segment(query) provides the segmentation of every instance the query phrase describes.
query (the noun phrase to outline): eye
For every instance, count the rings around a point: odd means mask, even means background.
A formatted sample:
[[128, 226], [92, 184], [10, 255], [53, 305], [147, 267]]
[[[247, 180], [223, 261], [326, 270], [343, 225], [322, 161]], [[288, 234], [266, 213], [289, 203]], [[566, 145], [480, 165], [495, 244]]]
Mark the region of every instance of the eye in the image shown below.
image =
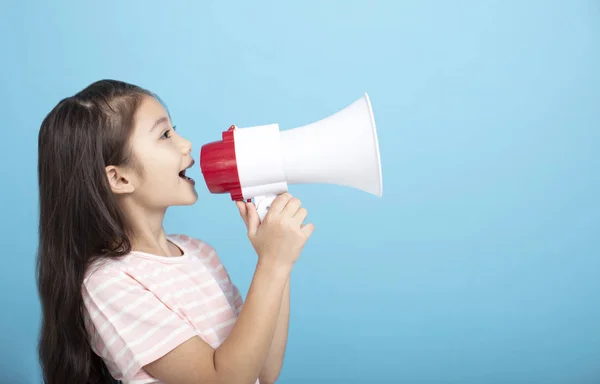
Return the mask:
[[171, 135], [170, 130], [166, 130], [161, 136], [161, 139], [167, 139], [171, 137]]

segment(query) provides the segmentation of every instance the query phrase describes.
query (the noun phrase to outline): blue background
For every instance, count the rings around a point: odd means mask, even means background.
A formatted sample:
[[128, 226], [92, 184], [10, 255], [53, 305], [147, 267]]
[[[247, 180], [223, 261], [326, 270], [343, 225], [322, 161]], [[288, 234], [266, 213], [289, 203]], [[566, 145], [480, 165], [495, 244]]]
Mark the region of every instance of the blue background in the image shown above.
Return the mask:
[[[230, 124], [241, 126], [279, 122], [284, 130], [328, 116], [368, 92], [374, 107], [383, 164], [384, 195], [381, 199], [347, 188], [320, 185], [292, 186], [291, 191], [303, 199], [317, 228], [293, 274], [292, 318], [288, 350], [280, 383], [600, 383], [600, 1], [269, 1], [174, 2], [140, 1], [5, 2], [0, 10], [0, 108], [2, 117], [0, 215], [3, 266], [0, 271], [0, 383], [39, 383], [36, 347], [40, 311], [34, 281], [38, 202], [36, 173], [37, 133], [43, 116], [62, 98], [101, 78], [116, 78], [141, 85], [158, 93], [166, 102], [181, 133], [193, 141], [196, 160], [201, 144], [217, 139]], [[198, 167], [194, 171], [201, 200], [195, 206], [170, 210], [166, 223], [169, 232], [185, 232], [215, 245], [235, 282], [246, 292], [256, 263], [237, 211], [227, 196], [208, 194]]]

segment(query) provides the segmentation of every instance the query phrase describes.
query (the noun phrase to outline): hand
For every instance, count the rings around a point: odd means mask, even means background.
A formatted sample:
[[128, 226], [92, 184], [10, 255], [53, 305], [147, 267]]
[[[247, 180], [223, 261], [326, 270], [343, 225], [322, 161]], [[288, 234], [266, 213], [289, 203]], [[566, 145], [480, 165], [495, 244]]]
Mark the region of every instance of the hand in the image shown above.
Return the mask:
[[261, 224], [254, 203], [246, 203], [238, 200], [236, 204], [245, 223], [248, 231], [248, 236], [259, 258], [259, 263], [270, 263], [276, 266], [291, 267], [299, 257], [306, 242], [314, 230], [314, 225], [310, 223], [305, 225], [303, 223], [307, 216], [307, 210], [301, 206], [300, 200], [287, 193], [283, 193], [274, 200], [262, 223]]

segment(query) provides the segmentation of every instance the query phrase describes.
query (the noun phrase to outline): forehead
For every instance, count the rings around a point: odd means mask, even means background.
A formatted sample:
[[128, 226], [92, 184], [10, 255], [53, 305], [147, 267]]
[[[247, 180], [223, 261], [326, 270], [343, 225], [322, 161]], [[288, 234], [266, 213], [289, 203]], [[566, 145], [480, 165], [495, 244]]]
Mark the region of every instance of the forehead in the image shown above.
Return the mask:
[[166, 110], [160, 102], [154, 98], [149, 96], [144, 96], [135, 114], [135, 130], [138, 134], [149, 133], [159, 119], [166, 118], [164, 124], [170, 124], [169, 116]]

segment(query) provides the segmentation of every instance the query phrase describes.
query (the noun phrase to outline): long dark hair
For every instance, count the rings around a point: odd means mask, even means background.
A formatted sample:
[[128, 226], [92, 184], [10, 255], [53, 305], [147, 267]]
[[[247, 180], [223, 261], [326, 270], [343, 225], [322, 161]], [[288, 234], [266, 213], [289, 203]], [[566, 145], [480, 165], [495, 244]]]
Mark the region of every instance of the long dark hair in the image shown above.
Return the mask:
[[44, 382], [49, 384], [84, 383], [94, 384], [117, 383], [111, 376], [101, 358], [92, 351], [84, 321], [82, 287], [85, 272], [92, 262], [100, 257], [119, 257], [132, 250], [124, 220], [108, 182], [105, 170], [106, 165], [132, 165], [136, 162], [131, 153], [129, 141], [134, 122], [134, 115], [144, 95], [156, 97], [145, 89], [121, 81], [103, 80], [93, 83], [73, 96], [61, 100], [42, 121], [38, 141], [38, 172], [40, 213], [37, 270], [37, 280], [43, 316], [38, 350]]

